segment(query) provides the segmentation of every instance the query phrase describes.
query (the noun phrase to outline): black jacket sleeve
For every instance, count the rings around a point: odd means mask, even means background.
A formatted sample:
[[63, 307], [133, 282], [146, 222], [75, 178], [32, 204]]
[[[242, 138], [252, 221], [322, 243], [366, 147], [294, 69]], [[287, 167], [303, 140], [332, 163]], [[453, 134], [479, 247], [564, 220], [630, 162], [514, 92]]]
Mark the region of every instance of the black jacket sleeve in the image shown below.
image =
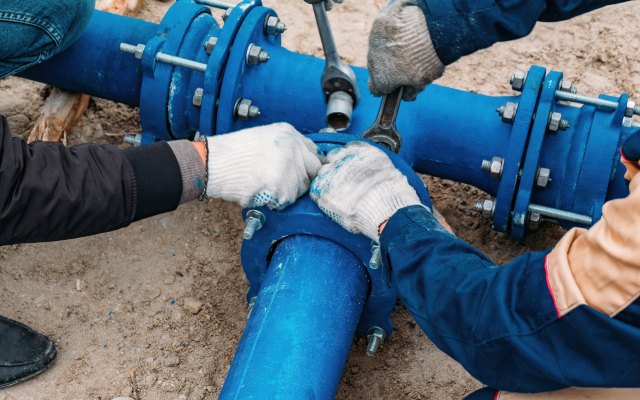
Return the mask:
[[23, 140], [12, 136], [6, 119], [0, 115], [0, 245], [61, 240], [91, 235], [124, 227], [136, 220], [175, 209], [179, 202], [182, 189], [180, 170], [175, 156], [165, 142], [142, 148], [123, 150], [111, 145], [99, 145], [89, 144], [68, 148], [58, 143], [44, 142], [27, 143]]

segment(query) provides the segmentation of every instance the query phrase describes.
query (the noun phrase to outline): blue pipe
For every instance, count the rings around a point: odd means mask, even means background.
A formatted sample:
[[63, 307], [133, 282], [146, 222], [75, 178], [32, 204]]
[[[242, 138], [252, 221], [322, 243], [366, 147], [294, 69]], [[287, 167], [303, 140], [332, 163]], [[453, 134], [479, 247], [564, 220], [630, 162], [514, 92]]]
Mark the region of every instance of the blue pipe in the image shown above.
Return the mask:
[[139, 62], [132, 62], [132, 57], [119, 51], [120, 43], [147, 43], [156, 33], [158, 25], [132, 18], [99, 11], [95, 11], [86, 31], [74, 45], [46, 62], [22, 72], [19, 76], [48, 84], [71, 91], [84, 93], [133, 106], [139, 106], [142, 81], [142, 69]]
[[298, 235], [286, 238], [279, 243], [272, 256], [262, 286], [252, 310], [219, 398], [224, 399], [334, 399], [346, 360], [365, 301], [369, 285], [366, 271], [358, 259], [343, 247], [329, 240], [313, 236]]

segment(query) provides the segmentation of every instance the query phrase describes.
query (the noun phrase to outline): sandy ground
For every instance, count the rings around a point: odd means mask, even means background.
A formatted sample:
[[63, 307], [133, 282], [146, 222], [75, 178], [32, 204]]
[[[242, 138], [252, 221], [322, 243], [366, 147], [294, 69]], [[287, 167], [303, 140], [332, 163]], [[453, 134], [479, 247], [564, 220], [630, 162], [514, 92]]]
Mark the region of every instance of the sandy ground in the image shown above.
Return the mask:
[[[24, 322], [52, 336], [61, 347], [57, 362], [51, 370], [31, 382], [0, 392], [0, 400], [26, 399], [109, 399], [122, 395], [138, 399], [208, 399], [218, 395], [246, 320], [247, 309], [243, 296], [247, 287], [239, 259], [242, 224], [239, 207], [212, 200], [207, 204], [192, 203], [172, 213], [146, 220], [118, 232], [59, 243], [0, 247], [0, 313]], [[526, 69], [533, 63], [564, 71], [586, 95], [629, 93], [634, 97], [640, 90], [640, 45], [635, 28], [640, 26], [640, 2], [632, 2], [591, 13], [562, 24], [539, 24], [532, 35], [520, 41], [500, 44], [451, 65], [440, 84], [493, 95], [512, 93], [507, 80], [515, 68]], [[339, 399], [459, 399], [480, 385], [428, 341], [402, 307], [394, 316], [396, 330], [375, 359], [364, 356], [364, 340], [354, 343], [338, 396]], [[472, 203], [484, 197], [481, 192], [455, 183], [426, 178], [436, 203], [458, 234], [502, 263], [524, 252], [551, 246], [563, 234], [558, 228], [546, 227], [521, 244], [491, 230], [488, 223], [471, 211]], [[136, 109], [97, 99], [70, 138], [69, 143], [93, 142], [122, 144], [117, 134], [140, 131]], [[381, 2], [372, 0], [348, 0], [331, 15], [341, 51], [347, 60], [361, 66], [366, 63], [366, 35]], [[15, 134], [25, 137], [38, 113], [46, 88], [14, 77], [0, 82], [0, 111], [9, 117]], [[264, 1], [276, 9], [290, 28], [284, 38], [285, 45], [298, 51], [318, 55], [321, 51], [310, 7], [299, 0]], [[143, 11], [142, 17], [158, 21], [169, 4], [149, 0]]]

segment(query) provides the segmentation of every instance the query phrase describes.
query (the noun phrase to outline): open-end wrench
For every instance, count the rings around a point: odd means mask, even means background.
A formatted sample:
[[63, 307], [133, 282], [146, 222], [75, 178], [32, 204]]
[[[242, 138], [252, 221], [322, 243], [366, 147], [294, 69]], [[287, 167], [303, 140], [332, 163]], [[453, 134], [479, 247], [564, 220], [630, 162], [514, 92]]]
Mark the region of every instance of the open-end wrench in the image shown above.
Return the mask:
[[390, 94], [383, 96], [378, 115], [373, 125], [364, 133], [363, 137], [386, 146], [394, 153], [398, 153], [402, 144], [402, 140], [396, 128], [396, 120], [403, 95], [404, 88], [400, 87]]

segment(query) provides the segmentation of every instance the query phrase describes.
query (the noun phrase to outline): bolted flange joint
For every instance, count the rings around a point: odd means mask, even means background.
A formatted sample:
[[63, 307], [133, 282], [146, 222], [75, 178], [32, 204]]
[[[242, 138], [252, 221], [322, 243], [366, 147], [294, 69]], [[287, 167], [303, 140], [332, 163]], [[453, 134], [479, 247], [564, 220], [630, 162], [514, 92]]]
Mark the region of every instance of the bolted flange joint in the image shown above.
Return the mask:
[[287, 27], [277, 16], [271, 15], [265, 21], [265, 25], [264, 30], [267, 35], [272, 35], [276, 36], [282, 34], [286, 31]]
[[368, 341], [367, 349], [366, 354], [371, 357], [375, 356], [378, 350], [380, 345], [383, 343], [386, 338], [386, 332], [382, 328], [378, 327], [374, 327], [369, 330], [367, 335]]
[[507, 102], [505, 106], [501, 106], [496, 110], [501, 117], [503, 122], [508, 123], [513, 123], [515, 120], [517, 112], [518, 104], [511, 102]]
[[244, 120], [249, 120], [257, 117], [260, 115], [260, 111], [258, 107], [253, 104], [252, 100], [248, 99], [243, 99], [241, 98], [237, 100], [234, 109], [234, 118]]
[[246, 55], [246, 63], [249, 65], [255, 65], [262, 64], [268, 62], [270, 58], [269, 55], [263, 48], [252, 43], [248, 47]]

